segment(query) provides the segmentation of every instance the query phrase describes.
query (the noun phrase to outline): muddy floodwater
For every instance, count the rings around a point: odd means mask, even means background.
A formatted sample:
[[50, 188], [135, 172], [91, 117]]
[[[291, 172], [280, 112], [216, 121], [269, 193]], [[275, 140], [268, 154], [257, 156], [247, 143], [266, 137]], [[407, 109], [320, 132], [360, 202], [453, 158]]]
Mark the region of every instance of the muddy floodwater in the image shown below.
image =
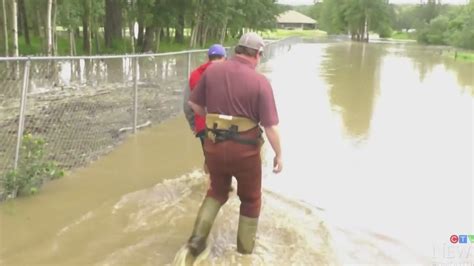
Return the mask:
[[[451, 235], [474, 235], [473, 192], [474, 64], [440, 56], [440, 49], [410, 44], [377, 42], [366, 44], [344, 42], [326, 43], [303, 43], [295, 45], [287, 52], [261, 65], [259, 70], [271, 80], [279, 111], [284, 163], [284, 171], [278, 175], [271, 174], [272, 151], [267, 142], [262, 153], [264, 158], [263, 203], [255, 251], [253, 255], [243, 256], [235, 252], [239, 202], [235, 192], [218, 216], [210, 237], [211, 251], [203, 265], [296, 265], [393, 264], [474, 263], [474, 244], [450, 244]], [[198, 140], [192, 136], [182, 114], [128, 138], [112, 152], [86, 167], [69, 172], [63, 179], [47, 183], [38, 195], [0, 203], [0, 265], [171, 265], [178, 251], [188, 238], [207, 185], [207, 177], [201, 170], [203, 157]]]

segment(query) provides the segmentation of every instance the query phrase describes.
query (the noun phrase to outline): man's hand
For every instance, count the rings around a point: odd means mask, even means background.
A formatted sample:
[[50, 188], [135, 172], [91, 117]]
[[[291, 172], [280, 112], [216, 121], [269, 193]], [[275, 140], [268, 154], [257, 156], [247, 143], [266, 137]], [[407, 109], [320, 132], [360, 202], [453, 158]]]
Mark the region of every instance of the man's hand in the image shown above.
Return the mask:
[[276, 173], [280, 173], [282, 171], [283, 167], [283, 162], [281, 156], [275, 156], [273, 162], [273, 172]]
[[279, 173], [282, 171], [283, 165], [281, 153], [280, 140], [278, 128], [276, 125], [272, 125], [274, 126], [264, 127], [266, 136], [270, 143], [275, 153], [275, 155], [273, 163], [273, 172], [275, 173]]

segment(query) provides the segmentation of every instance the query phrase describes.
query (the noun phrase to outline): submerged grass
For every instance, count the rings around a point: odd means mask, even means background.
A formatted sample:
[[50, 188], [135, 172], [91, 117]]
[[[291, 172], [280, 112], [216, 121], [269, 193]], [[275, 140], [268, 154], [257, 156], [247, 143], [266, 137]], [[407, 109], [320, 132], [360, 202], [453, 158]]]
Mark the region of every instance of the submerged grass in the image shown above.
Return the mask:
[[442, 53], [444, 57], [455, 58], [453, 59], [467, 62], [474, 62], [474, 51], [470, 51], [462, 50], [461, 51], [455, 50], [450, 50]]
[[467, 61], [474, 62], [474, 52], [455, 52], [454, 54], [455, 59], [459, 59]]

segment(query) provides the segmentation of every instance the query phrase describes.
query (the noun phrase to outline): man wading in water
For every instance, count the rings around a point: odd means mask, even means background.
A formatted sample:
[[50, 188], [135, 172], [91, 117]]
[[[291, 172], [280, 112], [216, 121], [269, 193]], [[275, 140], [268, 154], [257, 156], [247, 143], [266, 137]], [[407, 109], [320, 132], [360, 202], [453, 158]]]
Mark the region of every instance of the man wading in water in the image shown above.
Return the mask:
[[260, 125], [263, 129], [275, 153], [273, 164], [275, 174], [279, 173], [283, 168], [278, 127], [279, 121], [271, 85], [263, 75], [255, 71], [263, 53], [264, 41], [258, 34], [251, 32], [243, 35], [235, 49], [235, 56], [225, 62], [210, 65], [191, 94], [189, 104], [196, 113], [206, 118], [206, 137], [204, 141], [204, 148], [206, 161], [210, 174], [210, 186], [199, 210], [192, 234], [186, 246], [195, 258], [206, 248], [206, 242], [212, 226], [220, 207], [228, 200], [232, 177], [237, 179], [237, 194], [241, 200], [239, 222], [237, 236], [237, 252], [244, 254], [253, 253], [261, 204], [261, 166], [260, 149], [263, 142]]
[[[192, 71], [190, 75], [188, 84], [189, 88], [185, 88], [184, 94], [183, 109], [187, 120], [196, 137], [200, 139], [203, 150], [204, 148], [205, 131], [206, 127], [205, 122], [205, 118], [196, 113], [190, 108], [188, 104], [189, 96], [190, 92], [194, 90], [199, 81], [206, 70], [212, 63], [223, 62], [226, 58], [226, 53], [225, 49], [222, 45], [218, 44], [213, 44], [208, 50], [208, 61], [198, 67]], [[204, 169], [205, 173], [208, 173], [208, 169], [206, 163], [204, 163]]]

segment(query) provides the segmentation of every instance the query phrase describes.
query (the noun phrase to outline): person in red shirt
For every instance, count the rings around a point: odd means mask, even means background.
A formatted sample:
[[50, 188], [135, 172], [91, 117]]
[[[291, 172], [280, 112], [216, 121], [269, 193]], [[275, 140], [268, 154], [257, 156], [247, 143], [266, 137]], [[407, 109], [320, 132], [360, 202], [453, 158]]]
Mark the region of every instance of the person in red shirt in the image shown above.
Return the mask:
[[[206, 70], [211, 64], [224, 61], [226, 58], [226, 50], [222, 45], [218, 44], [213, 44], [208, 50], [208, 61], [198, 67], [192, 71], [190, 75], [188, 84], [190, 89], [186, 88], [183, 105], [184, 111], [189, 124], [194, 133], [196, 137], [200, 139], [203, 148], [205, 135], [206, 128], [205, 121], [205, 117], [201, 116], [193, 111], [188, 105], [187, 102], [189, 97], [189, 93], [193, 91], [201, 78], [201, 77]], [[204, 170], [207, 174], [208, 170], [206, 163], [204, 163]]]
[[195, 112], [202, 116], [206, 116], [206, 126], [207, 130], [204, 146], [206, 162], [209, 169], [211, 182], [207, 194], [200, 207], [191, 236], [188, 241], [187, 246], [190, 254], [196, 258], [207, 248], [206, 242], [214, 221], [221, 206], [228, 200], [232, 177], [237, 179], [237, 194], [241, 202], [237, 238], [237, 252], [244, 254], [249, 254], [253, 252], [261, 205], [261, 183], [262, 175], [260, 151], [262, 142], [261, 133], [262, 127], [275, 153], [273, 164], [275, 173], [279, 173], [283, 166], [278, 127], [279, 120], [272, 88], [266, 77], [259, 73], [255, 69], [263, 53], [264, 41], [258, 34], [251, 32], [243, 35], [235, 49], [235, 56], [225, 62], [210, 65], [192, 92], [188, 103]]

